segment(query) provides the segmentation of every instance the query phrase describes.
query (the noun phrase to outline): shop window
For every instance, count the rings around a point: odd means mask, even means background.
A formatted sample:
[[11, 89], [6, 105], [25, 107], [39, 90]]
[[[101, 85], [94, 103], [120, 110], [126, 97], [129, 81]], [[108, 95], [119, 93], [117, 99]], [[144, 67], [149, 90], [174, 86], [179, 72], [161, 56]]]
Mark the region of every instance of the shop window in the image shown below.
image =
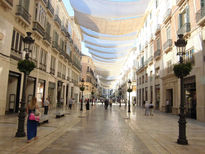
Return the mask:
[[185, 56], [185, 60], [186, 62], [190, 62], [194, 65], [195, 64], [194, 55], [194, 49], [193, 48], [188, 50], [187, 49]]

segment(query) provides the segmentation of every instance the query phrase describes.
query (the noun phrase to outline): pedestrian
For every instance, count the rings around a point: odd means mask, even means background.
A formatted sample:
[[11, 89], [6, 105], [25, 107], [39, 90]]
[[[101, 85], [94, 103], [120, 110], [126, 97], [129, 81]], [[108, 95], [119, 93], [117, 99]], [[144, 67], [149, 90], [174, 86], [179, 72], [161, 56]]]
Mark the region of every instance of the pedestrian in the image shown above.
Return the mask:
[[73, 99], [71, 97], [69, 100], [69, 109], [71, 110], [72, 109]]
[[108, 106], [109, 103], [107, 99], [106, 99], [104, 103], [105, 103], [105, 110], [107, 110]]
[[[39, 117], [37, 119], [37, 116], [41, 116], [40, 115], [39, 108], [37, 104], [37, 100], [36, 97], [32, 97], [32, 98], [31, 102], [27, 105], [27, 107], [26, 111], [28, 115], [27, 122], [27, 143], [30, 143], [33, 138], [36, 140], [37, 138], [37, 127], [39, 119]], [[34, 118], [33, 120], [33, 116], [35, 116]]]
[[44, 114], [47, 115], [48, 113], [48, 109], [50, 102], [49, 103], [49, 98], [46, 98], [46, 99], [43, 104], [44, 106]]
[[166, 99], [166, 112], [169, 113], [169, 106], [170, 104], [169, 99]]
[[112, 107], [112, 99], [110, 99], [110, 110]]
[[153, 112], [154, 106], [152, 103], [152, 101], [149, 105], [150, 116], [153, 116]]
[[148, 101], [146, 101], [145, 106], [145, 116], [149, 115], [149, 105]]
[[91, 100], [87, 99], [86, 103], [87, 101], [86, 106], [86, 110], [89, 110], [89, 101]]

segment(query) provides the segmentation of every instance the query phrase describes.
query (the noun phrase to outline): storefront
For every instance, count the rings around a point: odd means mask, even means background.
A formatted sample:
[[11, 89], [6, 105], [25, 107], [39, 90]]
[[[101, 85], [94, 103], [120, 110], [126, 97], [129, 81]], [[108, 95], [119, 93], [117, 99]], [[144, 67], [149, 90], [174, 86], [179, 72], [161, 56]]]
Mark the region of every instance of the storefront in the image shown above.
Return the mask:
[[29, 103], [31, 100], [33, 96], [35, 96], [36, 82], [36, 78], [30, 77], [27, 78], [26, 91], [25, 90], [26, 94], [26, 103]]
[[160, 103], [160, 85], [155, 85], [155, 107], [156, 105], [155, 109], [159, 109]]
[[39, 79], [37, 85], [37, 96], [36, 94], [37, 100], [37, 104], [38, 102], [39, 107], [42, 107], [42, 104], [45, 99], [45, 85], [46, 81], [41, 79]]
[[6, 109], [6, 113], [11, 113], [15, 112], [17, 113], [19, 109], [20, 99], [20, 94], [21, 78], [21, 74], [13, 72], [10, 71], [9, 74], [8, 85], [7, 94]]
[[48, 96], [50, 103], [50, 108], [55, 108], [56, 104], [56, 83], [53, 82], [49, 82], [48, 89]]
[[186, 116], [191, 118], [196, 119], [197, 117], [196, 118], [197, 113], [196, 108], [197, 104], [196, 95], [196, 85], [195, 76], [192, 76], [184, 79], [185, 96], [185, 108]]

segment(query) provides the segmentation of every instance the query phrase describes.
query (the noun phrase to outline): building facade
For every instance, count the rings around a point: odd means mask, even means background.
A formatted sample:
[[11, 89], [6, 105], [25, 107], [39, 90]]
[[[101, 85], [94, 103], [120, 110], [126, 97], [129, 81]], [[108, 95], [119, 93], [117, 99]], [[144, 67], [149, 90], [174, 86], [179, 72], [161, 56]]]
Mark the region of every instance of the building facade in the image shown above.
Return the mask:
[[205, 99], [204, 95], [205, 89], [205, 84], [204, 80], [205, 76], [204, 68], [205, 60], [204, 30], [205, 16], [204, 12], [205, 10], [204, 4], [205, 4], [204, 0], [151, 0], [144, 17], [142, 25], [137, 38], [137, 57], [136, 59], [137, 63], [136, 67], [137, 81], [137, 105], [142, 106], [145, 101], [151, 102], [154, 104], [155, 108], [161, 111], [168, 112], [175, 114], [179, 114], [180, 98], [180, 81], [174, 74], [173, 69], [173, 65], [179, 62], [179, 58], [177, 55], [177, 50], [174, 43], [178, 38], [178, 34], [183, 34], [188, 43], [186, 47], [185, 62], [191, 62], [193, 67], [191, 73], [184, 78], [186, 116], [201, 121], [205, 121]]
[[[83, 93], [85, 99], [91, 99], [93, 97], [97, 98], [95, 97], [98, 95], [97, 86], [97, 79], [94, 72], [95, 70], [95, 68], [91, 57], [84, 55], [82, 55], [81, 66], [82, 64], [82, 72], [81, 76], [84, 80], [85, 81], [84, 83], [85, 89]], [[92, 94], [93, 91], [93, 96]]]
[[0, 3], [0, 68], [0, 88], [2, 89], [0, 93], [0, 115], [3, 115], [8, 112], [18, 112], [20, 105], [22, 95], [23, 75], [17, 68], [17, 64], [19, 60], [24, 59], [25, 53], [23, 43], [23, 38], [26, 36], [26, 32], [32, 32], [32, 38], [36, 40], [29, 58], [35, 63], [36, 67], [28, 77], [26, 91], [26, 102], [29, 102], [33, 95], [37, 97], [38, 104], [41, 108], [42, 101], [47, 97], [50, 99], [51, 107], [55, 108], [58, 103], [62, 103], [64, 106], [68, 102], [68, 98], [73, 97], [77, 103], [79, 100], [79, 88], [78, 83], [81, 70], [81, 62], [80, 64], [81, 56], [79, 42], [82, 38], [77, 38], [79, 33], [73, 25], [75, 24], [68, 14], [64, 6], [63, 2], [56, 0], [2, 0]]

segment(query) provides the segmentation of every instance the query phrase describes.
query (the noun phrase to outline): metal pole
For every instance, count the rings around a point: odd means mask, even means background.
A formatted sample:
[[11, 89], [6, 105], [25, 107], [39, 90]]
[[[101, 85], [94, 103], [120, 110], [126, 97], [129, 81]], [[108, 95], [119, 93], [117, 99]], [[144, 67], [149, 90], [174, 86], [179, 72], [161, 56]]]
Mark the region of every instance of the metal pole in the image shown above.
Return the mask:
[[[180, 79], [181, 95], [180, 110], [179, 119], [178, 124], [179, 122], [179, 134], [177, 142], [178, 144], [187, 145], [188, 143], [187, 139], [186, 138], [186, 121], [184, 111], [184, 101], [185, 97], [184, 88], [184, 79], [182, 76]], [[180, 63], [183, 63], [183, 57], [180, 57]]]
[[[129, 93], [129, 101], [128, 108], [128, 112], [130, 112], [130, 92]], [[128, 89], [130, 90], [130, 88]]]
[[80, 111], [83, 111], [83, 90], [82, 93], [82, 98]]
[[25, 101], [26, 96], [25, 92], [27, 81], [27, 76], [25, 72], [24, 73], [24, 78], [23, 85], [22, 98], [20, 110], [18, 117], [19, 117], [18, 120], [18, 128], [16, 133], [16, 137], [24, 137], [26, 136], [24, 128], [25, 119], [26, 115], [26, 114], [25, 110], [26, 112], [25, 106], [26, 102]]

